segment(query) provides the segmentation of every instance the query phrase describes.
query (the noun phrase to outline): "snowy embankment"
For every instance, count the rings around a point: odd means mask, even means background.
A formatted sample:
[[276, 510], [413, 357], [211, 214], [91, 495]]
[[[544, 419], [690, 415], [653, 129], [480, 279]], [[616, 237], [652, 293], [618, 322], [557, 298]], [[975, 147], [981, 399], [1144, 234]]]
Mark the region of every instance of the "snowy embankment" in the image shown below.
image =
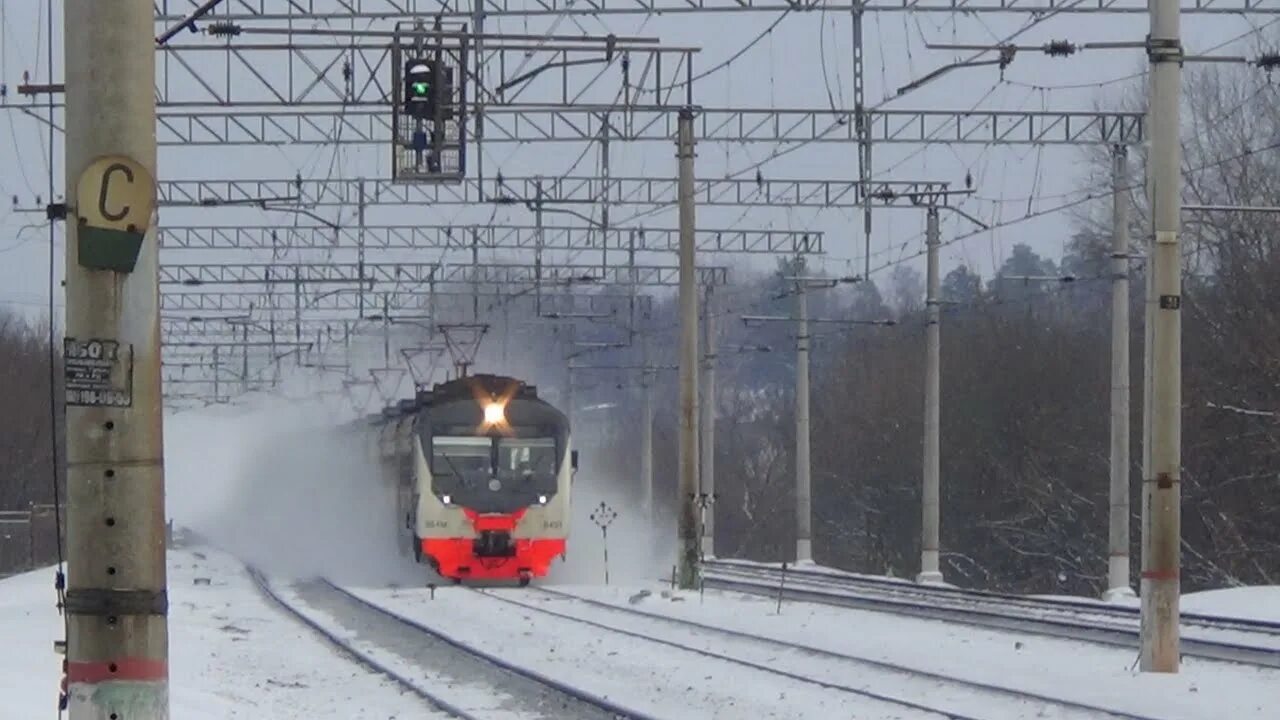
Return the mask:
[[[1175, 676], [1139, 674], [1132, 652], [1080, 642], [990, 631], [884, 614], [786, 602], [779, 615], [774, 600], [721, 592], [661, 594], [664, 588], [648, 584], [649, 596], [635, 597], [643, 582], [617, 586], [563, 585], [557, 590], [623, 607], [897, 665], [942, 676], [1005, 687], [1166, 720], [1270, 719], [1280, 705], [1280, 671], [1189, 659]], [[329, 718], [383, 720], [438, 717], [424, 702], [348, 660], [261, 597], [237, 561], [215, 551], [172, 550], [170, 556], [171, 716], [185, 720]], [[364, 589], [355, 592], [529, 668], [667, 717], [691, 720], [707, 718], [937, 717], [836, 690], [555, 618], [458, 588], [444, 587], [431, 599], [427, 589]], [[62, 629], [55, 609], [51, 569], [0, 581], [0, 634], [7, 652], [0, 654], [0, 718], [54, 718], [61, 659], [51, 650]], [[778, 648], [752, 647], [711, 634], [645, 625], [646, 621], [587, 608], [537, 592], [504, 590], [503, 596], [725, 655], [847, 686], [868, 686], [883, 696], [908, 699], [924, 706], [974, 708], [951, 687], [846, 667], [821, 669], [813, 658]], [[1183, 607], [1197, 612], [1276, 619], [1280, 588], [1247, 588], [1189, 595]], [[1047, 707], [1016, 712], [994, 702], [972, 714], [985, 720], [1065, 716]], [[366, 649], [388, 660], [404, 654], [365, 632], [347, 633]], [[475, 697], [473, 707], [494, 711], [506, 703]]]
[[[268, 604], [234, 560], [213, 551], [170, 550], [169, 557], [171, 717], [186, 720], [279, 720], [331, 718], [338, 720], [414, 720], [436, 716], [423, 702], [334, 652], [330, 645]], [[62, 637], [62, 620], [56, 612], [52, 568], [0, 580], [0, 638], [5, 652], [0, 653], [0, 718], [22, 720], [55, 719], [62, 658], [53, 651], [53, 641]]]
[[[556, 590], [625, 607], [877, 661], [960, 680], [1001, 687], [1147, 717], [1175, 720], [1269, 718], [1280, 703], [1280, 672], [1217, 662], [1187, 660], [1178, 676], [1146, 675], [1136, 672], [1134, 652], [1087, 643], [992, 631], [883, 614], [784, 602], [780, 616], [772, 600], [729, 593], [674, 593], [675, 601], [654, 587], [646, 598], [636, 600], [637, 587], [560, 586]], [[480, 597], [461, 588], [441, 588], [433, 601], [425, 590], [361, 590], [356, 593], [418, 621], [447, 628], [461, 639], [552, 675], [667, 716], [683, 718], [729, 718], [749, 707], [756, 717], [821, 717], [839, 708], [856, 708], [860, 716], [873, 717], [887, 710], [877, 702], [719, 662], [554, 618]], [[808, 673], [812, 678], [857, 686], [867, 679], [876, 693], [985, 718], [1061, 717], [1047, 706], [1013, 709], [996, 698], [978, 708], [946, 684], [841, 667], [841, 678], [815, 667], [814, 659], [764, 646], [746, 651], [741, 642], [685, 630], [658, 631], [655, 626], [646, 636], [667, 637], [727, 656], [764, 660], [775, 668]], [[540, 593], [501, 591], [502, 596], [645, 633], [638, 621], [571, 606]], [[897, 707], [894, 717], [927, 717], [918, 711]]]
[[[1271, 718], [1280, 706], [1280, 671], [1209, 661], [1185, 660], [1177, 676], [1137, 673], [1135, 653], [1081, 642], [986, 630], [878, 613], [786, 602], [778, 615], [776, 602], [762, 597], [707, 591], [703, 599], [695, 593], [682, 594], [684, 602], [673, 602], [655, 594], [631, 606], [632, 590], [621, 588], [557, 588], [583, 597], [832, 651], [901, 665], [938, 674], [1172, 720]], [[1254, 588], [1237, 591], [1219, 591], [1222, 599], [1233, 593], [1276, 598], [1280, 588]], [[1218, 612], [1210, 603], [1200, 603], [1197, 611]], [[1248, 613], [1236, 612], [1235, 617], [1248, 617]]]

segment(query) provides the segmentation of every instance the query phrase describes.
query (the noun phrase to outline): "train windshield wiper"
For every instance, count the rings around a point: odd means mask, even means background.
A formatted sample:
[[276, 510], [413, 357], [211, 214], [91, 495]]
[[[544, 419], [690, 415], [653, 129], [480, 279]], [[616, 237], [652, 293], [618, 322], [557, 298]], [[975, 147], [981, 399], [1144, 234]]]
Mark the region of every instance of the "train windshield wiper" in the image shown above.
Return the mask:
[[448, 465], [453, 474], [458, 480], [459, 486], [466, 488], [470, 488], [471, 483], [469, 481], [456, 467], [447, 453], [443, 453], [442, 456]]

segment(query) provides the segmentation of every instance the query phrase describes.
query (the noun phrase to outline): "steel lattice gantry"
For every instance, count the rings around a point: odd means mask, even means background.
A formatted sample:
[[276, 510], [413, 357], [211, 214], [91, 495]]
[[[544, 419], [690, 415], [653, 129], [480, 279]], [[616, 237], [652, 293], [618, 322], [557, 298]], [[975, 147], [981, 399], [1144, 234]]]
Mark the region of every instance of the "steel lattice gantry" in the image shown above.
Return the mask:
[[[452, 225], [367, 225], [363, 227], [289, 226], [165, 226], [158, 229], [162, 250], [327, 250], [363, 248], [370, 251], [410, 249], [468, 250], [476, 248], [484, 249], [571, 251], [597, 250], [651, 252], [677, 252], [680, 232], [674, 228], [611, 228], [607, 230], [577, 226], [513, 226], [491, 225], [478, 226]], [[698, 253], [753, 253], [822, 254], [824, 233], [777, 230], [703, 229], [696, 231], [695, 240]]]
[[[499, 184], [469, 178], [456, 185], [403, 184], [388, 180], [335, 179], [331, 180], [162, 180], [157, 183], [161, 206], [210, 207], [228, 205], [255, 205], [295, 201], [311, 207], [414, 205], [471, 205], [489, 203], [536, 205], [608, 203], [612, 205], [675, 206], [678, 181], [674, 178], [572, 176], [507, 178]], [[694, 180], [695, 201], [699, 206], [790, 205], [797, 207], [846, 207], [863, 200], [862, 183], [856, 180], [726, 179], [716, 178]], [[926, 181], [872, 181], [867, 194], [882, 201], [940, 192], [946, 184]]]
[[[1130, 112], [879, 110], [867, 112], [870, 140], [875, 143], [901, 144], [1134, 145], [1143, 142], [1143, 114]], [[331, 144], [339, 136], [344, 144], [385, 146], [391, 142], [391, 112], [388, 106], [375, 105], [359, 107], [256, 108], [161, 108], [156, 124], [160, 146], [293, 145]], [[525, 107], [502, 106], [485, 109], [486, 144], [596, 141], [604, 135], [621, 142], [672, 142], [675, 135], [676, 112], [668, 108]], [[852, 111], [821, 109], [696, 108], [695, 131], [698, 142], [757, 143], [846, 143], [858, 140]]]
[[539, 297], [533, 294], [517, 295], [482, 288], [477, 294], [443, 291], [431, 292], [421, 288], [361, 293], [353, 288], [301, 297], [290, 293], [271, 293], [260, 291], [171, 292], [162, 294], [163, 330], [174, 341], [202, 333], [219, 333], [220, 324], [251, 324], [250, 337], [263, 337], [274, 329], [280, 337], [301, 333], [312, 323], [337, 327], [345, 322], [357, 323], [384, 312], [422, 314], [431, 311], [464, 315], [471, 311], [478, 297], [480, 312], [490, 313], [520, 302], [529, 305], [539, 301], [544, 317], [565, 317], [577, 315], [620, 316], [628, 312], [631, 302], [639, 312], [650, 306], [651, 296], [645, 295], [570, 294], [548, 289]]
[[[1074, 14], [1105, 13], [1143, 14], [1149, 11], [1147, 0], [887, 0], [848, 1], [839, 0], [481, 0], [479, 10], [485, 17], [625, 14], [644, 15], [685, 13], [758, 11], [849, 12], [859, 8], [866, 12], [1001, 13], [1043, 15], [1051, 12]], [[447, 0], [291, 0], [285, 4], [275, 0], [236, 0], [210, 14], [210, 19], [245, 21], [361, 21], [419, 17], [471, 18], [477, 13], [469, 2], [454, 3]], [[1280, 12], [1280, 0], [1180, 0], [1180, 7], [1183, 14], [1275, 14]], [[157, 25], [171, 25], [183, 19], [204, 0], [155, 0]]]
[[[679, 268], [647, 265], [601, 267], [597, 265], [558, 263], [538, 268], [530, 264], [465, 264], [368, 262], [364, 263], [322, 263], [290, 264], [285, 263], [164, 264], [159, 267], [160, 286], [179, 285], [191, 287], [226, 285], [300, 285], [347, 284], [357, 288], [363, 285], [407, 283], [418, 285], [433, 283], [473, 283], [506, 285], [537, 282], [558, 284], [573, 283], [609, 285], [674, 286], [678, 284]], [[697, 280], [700, 285], [724, 285], [727, 281], [727, 267], [697, 267]]]

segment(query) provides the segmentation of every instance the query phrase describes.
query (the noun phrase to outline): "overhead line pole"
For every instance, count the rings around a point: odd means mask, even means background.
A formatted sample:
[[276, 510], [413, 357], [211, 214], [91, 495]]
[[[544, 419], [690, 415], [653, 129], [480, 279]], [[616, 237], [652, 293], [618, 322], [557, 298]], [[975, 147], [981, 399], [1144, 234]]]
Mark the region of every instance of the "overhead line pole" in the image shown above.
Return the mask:
[[68, 712], [71, 720], [167, 720], [169, 713], [169, 654], [157, 238], [155, 225], [157, 156], [153, 4], [148, 0], [66, 0], [64, 18], [66, 97], [65, 195], [66, 199], [65, 337], [68, 579], [66, 587]]
[[[741, 319], [745, 323], [784, 321], [796, 323], [796, 377], [794, 406], [795, 442], [795, 475], [796, 491], [795, 514], [795, 562], [812, 562], [812, 504], [811, 475], [810, 393], [809, 372], [811, 340], [810, 323], [828, 323], [850, 325], [892, 325], [892, 321], [849, 320], [824, 318], [810, 319], [808, 312], [807, 296], [810, 282], [817, 288], [833, 288], [840, 284], [860, 281], [858, 277], [826, 278], [812, 278], [797, 276], [784, 276], [783, 281], [795, 282], [796, 313], [794, 317], [744, 315]], [[774, 298], [786, 297], [787, 292]]]
[[1130, 582], [1130, 449], [1129, 264], [1127, 173], [1127, 149], [1121, 145], [1113, 146], [1113, 206], [1111, 396], [1109, 560], [1107, 599], [1134, 595]]
[[701, 428], [702, 436], [700, 445], [702, 458], [699, 498], [701, 525], [701, 551], [703, 559], [714, 558], [715, 497], [715, 470], [716, 377], [717, 347], [716, 322], [713, 308], [714, 286], [707, 285], [705, 291], [706, 295], [703, 307], [703, 324], [706, 348], [703, 354], [703, 387]]
[[872, 202], [870, 193], [865, 191], [870, 184], [872, 171], [870, 123], [865, 108], [864, 34], [863, 30], [864, 4], [861, 0], [855, 0], [852, 10], [852, 28], [854, 111], [855, 134], [857, 141], [858, 165], [859, 179], [863, 187], [864, 263], [864, 277], [870, 277], [870, 245], [872, 226]]
[[1152, 0], [1147, 50], [1151, 65], [1149, 115], [1151, 141], [1153, 241], [1151, 245], [1146, 316], [1151, 332], [1151, 398], [1145, 423], [1149, 428], [1149, 462], [1144, 473], [1141, 596], [1141, 644], [1140, 667], [1142, 671], [1175, 673], [1179, 670], [1181, 383], [1181, 329], [1180, 204], [1181, 200], [1180, 93], [1182, 50], [1180, 39], [1180, 6], [1178, 0]]
[[678, 582], [681, 589], [695, 589], [698, 584], [699, 569], [696, 495], [698, 491], [698, 348], [698, 304], [695, 267], [694, 156], [693, 109], [686, 106], [679, 111], [677, 159], [680, 242], [679, 261], [680, 352], [679, 363], [680, 390], [679, 409], [679, 467], [677, 488]]
[[[654, 372], [650, 365], [651, 361], [649, 350], [648, 322], [641, 334], [642, 364], [641, 382], [643, 395], [642, 402], [641, 451], [640, 464], [642, 503], [646, 518], [650, 521], [655, 519], [654, 506], [653, 444], [653, 412]], [[643, 316], [647, 320], [648, 313]]]
[[797, 283], [796, 299], [797, 317], [797, 346], [795, 404], [796, 468], [796, 563], [812, 562], [810, 447], [809, 396], [809, 332], [806, 283], [802, 280]]
[[943, 582], [939, 561], [940, 535], [940, 471], [939, 462], [940, 440], [940, 301], [939, 252], [941, 243], [938, 206], [930, 205], [927, 209], [927, 298], [924, 447], [923, 466], [921, 571], [917, 578], [918, 582]]

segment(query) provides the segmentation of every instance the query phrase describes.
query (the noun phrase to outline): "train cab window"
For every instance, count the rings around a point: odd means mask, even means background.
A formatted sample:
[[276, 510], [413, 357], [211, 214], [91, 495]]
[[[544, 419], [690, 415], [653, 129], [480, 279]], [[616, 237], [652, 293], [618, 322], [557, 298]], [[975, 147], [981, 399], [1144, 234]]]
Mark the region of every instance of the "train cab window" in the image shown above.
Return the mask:
[[554, 438], [503, 438], [498, 441], [498, 477], [527, 482], [541, 481], [539, 484], [555, 477], [556, 446]]
[[484, 437], [460, 437], [438, 436], [433, 439], [431, 473], [436, 478], [464, 485], [475, 483], [483, 484], [489, 476], [491, 465], [491, 439]]

